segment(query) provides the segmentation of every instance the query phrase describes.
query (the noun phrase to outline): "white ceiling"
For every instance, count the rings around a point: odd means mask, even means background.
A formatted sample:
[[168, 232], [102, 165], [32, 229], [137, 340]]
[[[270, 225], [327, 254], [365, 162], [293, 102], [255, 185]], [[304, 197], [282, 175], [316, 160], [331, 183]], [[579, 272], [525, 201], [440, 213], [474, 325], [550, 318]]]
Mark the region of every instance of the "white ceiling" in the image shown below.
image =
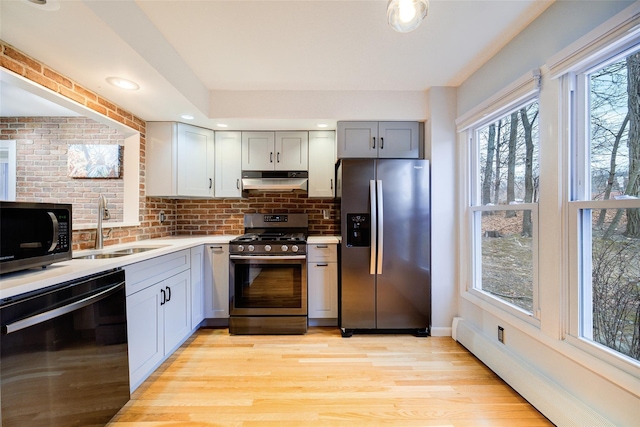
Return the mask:
[[[112, 1], [90, 0], [52, 0], [43, 8], [23, 0], [1, 0], [0, 5], [0, 39], [146, 120], [182, 120], [179, 114], [190, 113], [197, 117], [193, 123], [214, 128], [217, 123], [224, 122], [237, 129], [278, 127], [291, 128], [309, 128], [321, 120], [333, 126], [343, 112], [338, 108], [314, 109], [314, 101], [328, 94], [342, 100], [362, 94], [421, 93], [433, 86], [458, 86], [553, 2], [537, 0], [432, 0], [427, 18], [415, 32], [405, 34], [395, 33], [386, 23], [386, 0], [274, 0], [126, 0]], [[247, 107], [245, 115], [233, 100], [251, 100], [254, 92], [268, 99], [290, 99], [289, 105], [271, 111], [267, 105]], [[126, 77], [137, 82], [141, 88], [133, 93], [108, 86], [104, 79], [110, 76]], [[2, 111], [9, 106], [2, 89]], [[223, 101], [230, 105], [227, 115]]]

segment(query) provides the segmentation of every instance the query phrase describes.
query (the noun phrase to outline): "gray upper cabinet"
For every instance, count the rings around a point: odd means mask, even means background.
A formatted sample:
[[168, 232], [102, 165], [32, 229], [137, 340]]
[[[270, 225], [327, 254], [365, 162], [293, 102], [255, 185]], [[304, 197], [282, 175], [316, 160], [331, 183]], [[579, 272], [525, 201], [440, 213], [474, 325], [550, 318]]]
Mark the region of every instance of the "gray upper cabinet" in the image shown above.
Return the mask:
[[338, 145], [337, 150], [338, 158], [419, 158], [419, 147], [420, 139], [418, 122], [391, 122], [338, 122], [337, 127], [338, 132], [337, 139]]
[[242, 132], [242, 170], [263, 171], [273, 170], [294, 171], [307, 170], [308, 164], [308, 132], [290, 132]]

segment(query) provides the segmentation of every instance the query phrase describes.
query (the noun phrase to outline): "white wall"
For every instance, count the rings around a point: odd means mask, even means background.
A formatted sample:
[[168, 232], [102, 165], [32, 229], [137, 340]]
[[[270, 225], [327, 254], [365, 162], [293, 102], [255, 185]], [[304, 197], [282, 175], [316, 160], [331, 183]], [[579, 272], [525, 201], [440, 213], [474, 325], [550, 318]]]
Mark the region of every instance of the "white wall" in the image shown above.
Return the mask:
[[[540, 327], [520, 319], [497, 306], [478, 299], [466, 292], [466, 282], [459, 283], [459, 326], [454, 333], [459, 341], [468, 348], [555, 423], [559, 425], [606, 425], [635, 426], [639, 424], [640, 388], [638, 378], [575, 346], [563, 339], [568, 311], [565, 291], [567, 270], [565, 223], [563, 219], [563, 200], [567, 196], [564, 182], [568, 161], [564, 156], [559, 136], [559, 98], [558, 81], [550, 79], [544, 65], [549, 58], [628, 6], [630, 2], [594, 2], [557, 1], [491, 60], [458, 88], [458, 115], [468, 111], [532, 69], [541, 67], [542, 79], [540, 95], [540, 155], [539, 256]], [[505, 344], [497, 342], [497, 325], [505, 327]], [[459, 193], [458, 219], [462, 223], [464, 203]], [[458, 176], [465, 176], [464, 163], [458, 159]], [[460, 266], [463, 279], [468, 268], [463, 262]], [[458, 251], [464, 251], [465, 240], [460, 238]]]
[[456, 203], [456, 181], [455, 166], [456, 130], [455, 124], [456, 112], [456, 88], [446, 87], [431, 87], [427, 94], [429, 109], [425, 126], [425, 157], [430, 160], [431, 172], [432, 258], [431, 262], [432, 298], [432, 336], [451, 336], [451, 324], [457, 312], [456, 247], [457, 236], [456, 219], [454, 215]]
[[526, 73], [543, 65], [547, 59], [623, 9], [634, 1], [558, 0], [490, 60], [458, 87], [458, 117], [468, 111]]

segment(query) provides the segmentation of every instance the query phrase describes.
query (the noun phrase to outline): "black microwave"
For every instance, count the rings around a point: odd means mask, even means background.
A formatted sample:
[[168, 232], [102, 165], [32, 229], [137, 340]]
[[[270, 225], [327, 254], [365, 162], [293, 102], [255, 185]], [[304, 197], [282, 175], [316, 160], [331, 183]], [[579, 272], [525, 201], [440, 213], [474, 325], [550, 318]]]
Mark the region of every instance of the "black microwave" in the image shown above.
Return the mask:
[[0, 201], [0, 274], [36, 267], [43, 267], [56, 262], [72, 259], [72, 204], [57, 204], [22, 202], [10, 202]]

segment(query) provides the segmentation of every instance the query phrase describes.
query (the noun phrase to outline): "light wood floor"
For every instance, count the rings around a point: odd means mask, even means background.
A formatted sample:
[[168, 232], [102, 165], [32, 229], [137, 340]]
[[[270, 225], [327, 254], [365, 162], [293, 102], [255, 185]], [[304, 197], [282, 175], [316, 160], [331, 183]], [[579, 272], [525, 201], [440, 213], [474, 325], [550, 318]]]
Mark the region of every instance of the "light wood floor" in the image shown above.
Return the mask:
[[227, 329], [201, 329], [151, 376], [133, 395], [131, 400], [110, 423], [108, 427], [203, 426], [405, 426], [548, 426], [552, 424], [463, 347], [448, 337], [417, 338], [409, 335], [357, 335], [343, 340], [337, 328], [311, 328], [305, 336], [230, 336]]

